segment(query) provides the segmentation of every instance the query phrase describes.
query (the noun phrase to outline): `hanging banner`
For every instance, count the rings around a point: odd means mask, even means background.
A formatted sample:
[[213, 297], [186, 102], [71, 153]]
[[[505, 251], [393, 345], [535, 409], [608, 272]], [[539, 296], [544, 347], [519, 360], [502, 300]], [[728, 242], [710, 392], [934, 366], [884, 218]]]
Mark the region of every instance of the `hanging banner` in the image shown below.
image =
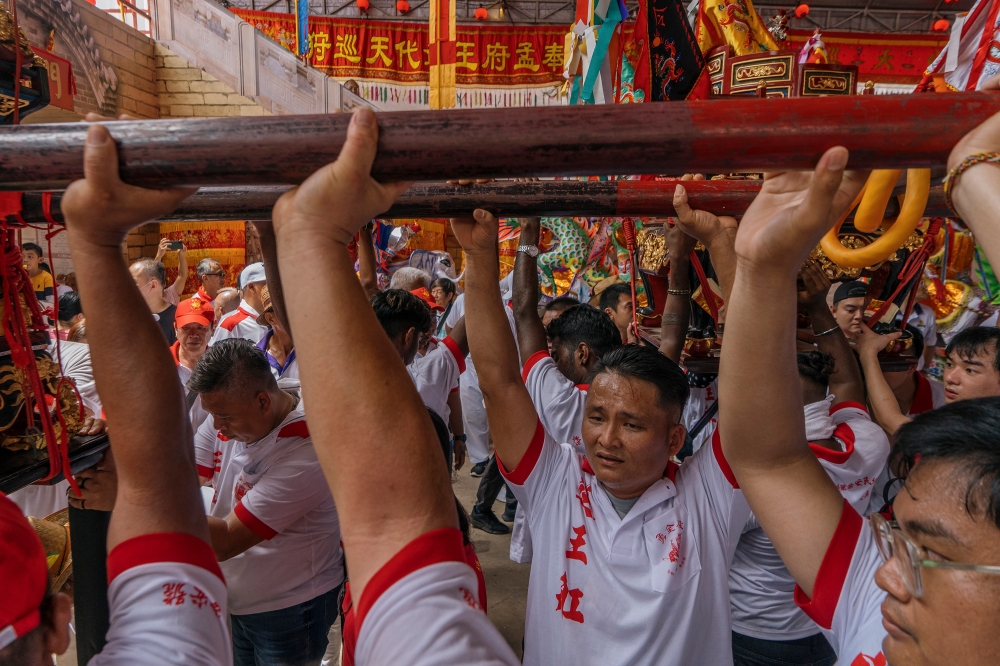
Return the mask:
[[73, 98], [77, 91], [70, 62], [51, 53], [41, 48], [34, 47], [35, 54], [43, 60], [48, 74], [50, 97], [50, 105], [65, 109], [74, 112]]
[[[307, 59], [311, 65], [335, 78], [374, 79], [406, 84], [428, 84], [431, 63], [427, 24], [332, 18], [310, 15]], [[457, 85], [484, 87], [495, 86], [543, 86], [562, 81], [563, 44], [568, 28], [564, 26], [475, 26], [458, 25], [454, 59]], [[293, 52], [298, 51], [294, 15], [231, 8], [232, 12]]]
[[[872, 81], [878, 83], [918, 84], [925, 70], [949, 42], [950, 33], [894, 34], [841, 32], [828, 31], [821, 34], [831, 64], [854, 65], [859, 68], [858, 82]], [[783, 48], [799, 50], [812, 35], [813, 31], [799, 30], [789, 30], [787, 40], [782, 44]]]

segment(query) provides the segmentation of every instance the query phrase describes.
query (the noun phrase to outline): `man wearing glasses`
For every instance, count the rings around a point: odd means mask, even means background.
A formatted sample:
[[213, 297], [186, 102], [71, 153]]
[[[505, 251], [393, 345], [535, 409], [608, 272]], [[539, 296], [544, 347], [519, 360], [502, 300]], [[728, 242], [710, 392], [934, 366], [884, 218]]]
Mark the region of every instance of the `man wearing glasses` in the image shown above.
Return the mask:
[[214, 259], [208, 258], [204, 258], [198, 264], [196, 270], [198, 277], [201, 281], [201, 285], [198, 290], [197, 295], [203, 302], [213, 303], [219, 291], [225, 287], [225, 273], [220, 263]]
[[1000, 637], [996, 620], [1000, 606], [1000, 575], [1000, 545], [1000, 397], [961, 401], [920, 416], [899, 429], [890, 464], [906, 483], [895, 499], [893, 524], [875, 513], [867, 522], [846, 502], [807, 446], [795, 359], [796, 274], [808, 254], [857, 194], [867, 175], [845, 172], [848, 155], [843, 147], [825, 152], [814, 173], [772, 174], [742, 220], [736, 240], [737, 272], [727, 317], [727, 334], [720, 372], [720, 435], [723, 452], [752, 510], [797, 583], [795, 601], [820, 626], [844, 665], [1000, 664]]

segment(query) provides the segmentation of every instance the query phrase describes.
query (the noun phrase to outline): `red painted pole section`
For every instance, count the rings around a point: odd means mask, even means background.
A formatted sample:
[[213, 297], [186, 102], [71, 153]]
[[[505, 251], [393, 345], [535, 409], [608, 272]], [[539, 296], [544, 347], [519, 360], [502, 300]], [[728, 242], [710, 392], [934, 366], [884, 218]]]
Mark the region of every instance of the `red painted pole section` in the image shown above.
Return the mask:
[[[448, 178], [752, 172], [812, 168], [824, 150], [840, 144], [850, 149], [852, 169], [940, 167], [959, 138], [1000, 110], [1000, 94], [965, 93], [773, 99], [741, 98], [653, 104], [398, 112], [381, 113], [379, 151], [371, 173], [380, 180], [443, 180]], [[350, 118], [344, 114], [172, 120], [115, 121], [106, 123], [119, 146], [122, 179], [143, 186], [296, 184], [338, 155]], [[60, 189], [81, 176], [86, 124], [76, 123], [0, 128], [0, 190]]]
[[[476, 208], [484, 208], [501, 217], [534, 216], [556, 217], [561, 216], [604, 217], [620, 216], [669, 217], [676, 215], [671, 201], [677, 181], [628, 181], [610, 182], [588, 181], [539, 181], [526, 183], [498, 182], [465, 186], [434, 183], [417, 183], [410, 187], [381, 218], [437, 218], [469, 215]], [[223, 188], [203, 188], [161, 221], [269, 220], [276, 199], [286, 190], [287, 186], [244, 186]], [[759, 191], [761, 181], [730, 181], [688, 181], [684, 183], [692, 206], [719, 215], [741, 216]], [[26, 192], [22, 200], [21, 219], [30, 224], [46, 224], [40, 192]], [[925, 216], [930, 217], [950, 216], [940, 186], [931, 189]], [[63, 221], [59, 205], [62, 193], [56, 192], [52, 201], [52, 216], [58, 223]], [[898, 204], [893, 198], [885, 215], [891, 218], [898, 214]], [[17, 224], [12, 214], [8, 220], [10, 224]]]

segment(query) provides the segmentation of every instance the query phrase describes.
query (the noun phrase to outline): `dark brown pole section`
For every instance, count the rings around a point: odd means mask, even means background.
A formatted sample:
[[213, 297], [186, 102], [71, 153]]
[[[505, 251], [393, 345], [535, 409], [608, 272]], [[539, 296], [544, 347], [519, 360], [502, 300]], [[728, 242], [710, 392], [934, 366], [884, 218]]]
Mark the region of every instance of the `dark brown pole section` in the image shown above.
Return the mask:
[[[851, 150], [851, 168], [935, 167], [944, 164], [951, 148], [967, 132], [1000, 110], [1000, 94], [963, 93], [775, 99], [733, 98], [707, 101], [622, 105], [399, 112], [380, 113], [380, 147], [372, 172], [380, 180], [443, 180], [452, 178], [620, 174], [668, 174], [811, 169], [824, 150], [840, 144]], [[339, 154], [349, 117], [341, 114], [171, 120], [116, 121], [106, 123], [120, 148], [121, 172], [125, 181], [144, 186], [276, 184], [296, 184]], [[0, 128], [0, 190], [61, 189], [82, 175], [82, 153], [87, 125], [76, 123]]]
[[[470, 214], [477, 207], [484, 208], [499, 216], [578, 216], [589, 217], [634, 216], [670, 217], [674, 215], [672, 197], [677, 181], [627, 181], [611, 182], [589, 181], [538, 181], [529, 183], [501, 182], [465, 186], [431, 183], [416, 183], [398, 199], [396, 203], [383, 217], [392, 218], [417, 218], [452, 217]], [[180, 208], [160, 221], [270, 220], [272, 206], [287, 186], [243, 186], [226, 188], [204, 188], [181, 204]], [[691, 206], [719, 215], [741, 216], [758, 192], [761, 181], [685, 181]], [[28, 192], [23, 195], [22, 218], [29, 224], [45, 224], [40, 192]], [[940, 186], [931, 188], [926, 217], [950, 216]], [[62, 194], [58, 192], [53, 195], [52, 214], [56, 221], [63, 222], [59, 204]], [[885, 216], [892, 217], [898, 214], [898, 203], [892, 198]]]

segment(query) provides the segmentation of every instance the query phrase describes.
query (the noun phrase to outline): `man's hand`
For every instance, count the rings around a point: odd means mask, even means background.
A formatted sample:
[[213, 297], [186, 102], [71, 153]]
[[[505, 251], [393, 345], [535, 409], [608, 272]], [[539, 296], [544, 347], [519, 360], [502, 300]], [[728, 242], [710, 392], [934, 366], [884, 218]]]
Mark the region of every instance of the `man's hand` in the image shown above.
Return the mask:
[[697, 244], [698, 240], [684, 231], [681, 225], [665, 223], [663, 226], [663, 236], [668, 253], [664, 259], [675, 260], [687, 260]]
[[336, 161], [321, 168], [300, 185], [283, 194], [276, 203], [273, 212], [274, 229], [277, 234], [305, 232], [347, 247], [364, 224], [388, 209], [400, 194], [409, 187], [409, 183], [378, 183], [370, 174], [377, 150], [378, 130], [376, 116], [369, 107], [361, 107], [354, 112], [347, 133], [345, 143]]
[[99, 434], [105, 431], [106, 427], [106, 422], [102, 419], [89, 414], [84, 419], [80, 431], [76, 434], [81, 435], [91, 436]]
[[453, 218], [451, 222], [455, 236], [466, 253], [473, 254], [491, 254], [496, 252], [498, 236], [498, 220], [490, 213], [482, 209], [476, 209], [473, 214], [473, 218]]
[[[969, 156], [977, 153], [988, 152], [994, 152], [1000, 150], [1000, 112], [988, 119], [965, 135], [954, 147], [949, 156], [947, 166], [949, 170], [953, 168]], [[980, 90], [995, 92], [1000, 91], [1000, 74], [996, 74], [982, 84]]]
[[[730, 216], [717, 216], [706, 211], [692, 209], [688, 203], [688, 194], [684, 186], [680, 184], [676, 186], [673, 198], [673, 203], [678, 221], [676, 226], [680, 227], [683, 232], [701, 242], [707, 246], [711, 245], [714, 239], [721, 234], [727, 233], [735, 235], [737, 228], [737, 222], [735, 218]], [[704, 180], [696, 177], [690, 178], [685, 177], [686, 180]]]
[[111, 448], [109, 448], [100, 462], [95, 467], [82, 471], [74, 476], [81, 492], [81, 497], [77, 498], [71, 488], [67, 489], [69, 504], [77, 509], [112, 511], [115, 505], [117, 494], [117, 473]]
[[160, 262], [164, 258], [166, 254], [169, 249], [170, 239], [164, 237], [160, 239], [158, 246], [156, 255], [154, 261]]
[[810, 311], [820, 308], [826, 308], [826, 298], [831, 286], [831, 282], [824, 272], [816, 262], [810, 261], [800, 270], [799, 275], [805, 287], [805, 291], [799, 291], [798, 296], [799, 305]]
[[454, 441], [453, 452], [453, 458], [454, 470], [457, 471], [461, 470], [465, 463], [467, 455], [467, 447], [465, 442], [459, 441]]
[[860, 333], [854, 339], [854, 348], [862, 359], [876, 357], [880, 351], [886, 348], [889, 343], [897, 339], [902, 335], [901, 331], [891, 333], [883, 335], [875, 333], [862, 321]]
[[767, 174], [762, 188], [741, 221], [735, 247], [738, 258], [754, 271], [761, 270], [772, 275], [776, 272], [794, 275], [802, 264], [808, 253], [848, 208], [867, 179], [867, 172], [845, 172], [849, 153], [844, 147], [835, 147], [825, 152], [813, 172], [791, 172]]
[[129, 230], [171, 212], [183, 200], [195, 192], [198, 188], [175, 188], [159, 190], [141, 188], [125, 184], [120, 180], [117, 148], [107, 128], [102, 125], [92, 125], [88, 130], [84, 156], [84, 179], [73, 182], [66, 190], [61, 205], [65, 218], [72, 221], [67, 224], [68, 233], [81, 235], [96, 246], [119, 247], [124, 241]]

